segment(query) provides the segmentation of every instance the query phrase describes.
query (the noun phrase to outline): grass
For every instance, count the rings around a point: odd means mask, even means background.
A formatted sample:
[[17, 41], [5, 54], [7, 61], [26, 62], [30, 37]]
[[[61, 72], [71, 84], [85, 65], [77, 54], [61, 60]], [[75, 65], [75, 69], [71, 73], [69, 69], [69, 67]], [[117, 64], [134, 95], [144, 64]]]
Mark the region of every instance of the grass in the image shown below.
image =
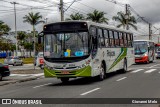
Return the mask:
[[25, 65], [26, 64], [33, 64], [34, 60], [34, 58], [22, 58], [22, 59]]
[[[22, 58], [24, 64], [33, 64], [34, 60], [34, 58]], [[0, 63], [4, 63], [4, 58], [1, 58], [0, 61]]]

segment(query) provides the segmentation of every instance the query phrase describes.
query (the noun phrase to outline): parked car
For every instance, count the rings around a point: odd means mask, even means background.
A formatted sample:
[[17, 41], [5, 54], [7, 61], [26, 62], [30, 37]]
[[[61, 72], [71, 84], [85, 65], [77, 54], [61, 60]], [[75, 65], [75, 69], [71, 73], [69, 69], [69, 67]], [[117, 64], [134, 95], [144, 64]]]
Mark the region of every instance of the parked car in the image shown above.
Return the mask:
[[0, 81], [1, 81], [3, 77], [9, 76], [10, 74], [9, 66], [5, 64], [0, 63]]
[[39, 52], [37, 56], [35, 57], [35, 61], [34, 62], [35, 66], [37, 66], [41, 68], [42, 70], [44, 66], [44, 61], [43, 52]]
[[14, 66], [19, 65], [23, 66], [23, 60], [22, 60], [18, 57], [14, 56], [10, 56], [8, 57], [4, 60], [4, 64], [13, 65]]

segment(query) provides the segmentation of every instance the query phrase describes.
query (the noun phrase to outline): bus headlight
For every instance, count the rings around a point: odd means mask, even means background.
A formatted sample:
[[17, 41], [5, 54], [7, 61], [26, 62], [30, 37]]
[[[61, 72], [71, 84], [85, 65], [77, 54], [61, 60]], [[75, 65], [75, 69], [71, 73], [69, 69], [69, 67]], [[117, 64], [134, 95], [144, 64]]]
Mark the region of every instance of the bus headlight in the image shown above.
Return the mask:
[[159, 54], [155, 53], [155, 57], [156, 56]]
[[142, 55], [144, 56], [148, 56], [148, 54], [146, 53], [144, 54]]

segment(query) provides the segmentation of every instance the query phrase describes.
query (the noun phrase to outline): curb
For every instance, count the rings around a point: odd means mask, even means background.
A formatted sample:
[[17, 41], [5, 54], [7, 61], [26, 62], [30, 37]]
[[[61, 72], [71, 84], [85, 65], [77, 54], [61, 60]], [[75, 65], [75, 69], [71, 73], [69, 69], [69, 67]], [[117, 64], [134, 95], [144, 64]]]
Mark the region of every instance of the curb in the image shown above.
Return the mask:
[[29, 77], [24, 79], [16, 80], [5, 82], [0, 83], [0, 86], [2, 86], [16, 83], [27, 82], [28, 81], [40, 79], [44, 77], [45, 76], [40, 75], [42, 76], [35, 76]]

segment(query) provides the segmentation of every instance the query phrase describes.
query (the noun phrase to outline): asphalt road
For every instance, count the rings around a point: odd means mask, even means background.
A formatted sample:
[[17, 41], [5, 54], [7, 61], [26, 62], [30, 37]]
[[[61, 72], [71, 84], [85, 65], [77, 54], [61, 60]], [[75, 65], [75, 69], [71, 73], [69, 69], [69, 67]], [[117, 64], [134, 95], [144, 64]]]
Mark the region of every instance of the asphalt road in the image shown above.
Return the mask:
[[[82, 78], [72, 79], [69, 83], [65, 85], [61, 83], [61, 81], [55, 78], [44, 78], [36, 80], [20, 83], [13, 84], [0, 87], [0, 97], [3, 98], [160, 98], [160, 60], [157, 60], [152, 63], [148, 64], [143, 64], [133, 65], [130, 67], [128, 72], [124, 74], [118, 73], [116, 72], [108, 74], [106, 79], [103, 81], [99, 81], [98, 82], [96, 78]], [[158, 105], [149, 105], [149, 107], [158, 107]], [[115, 106], [111, 105], [109, 105], [113, 107]], [[87, 107], [90, 105], [86, 106]], [[144, 105], [139, 105], [142, 106]]]

